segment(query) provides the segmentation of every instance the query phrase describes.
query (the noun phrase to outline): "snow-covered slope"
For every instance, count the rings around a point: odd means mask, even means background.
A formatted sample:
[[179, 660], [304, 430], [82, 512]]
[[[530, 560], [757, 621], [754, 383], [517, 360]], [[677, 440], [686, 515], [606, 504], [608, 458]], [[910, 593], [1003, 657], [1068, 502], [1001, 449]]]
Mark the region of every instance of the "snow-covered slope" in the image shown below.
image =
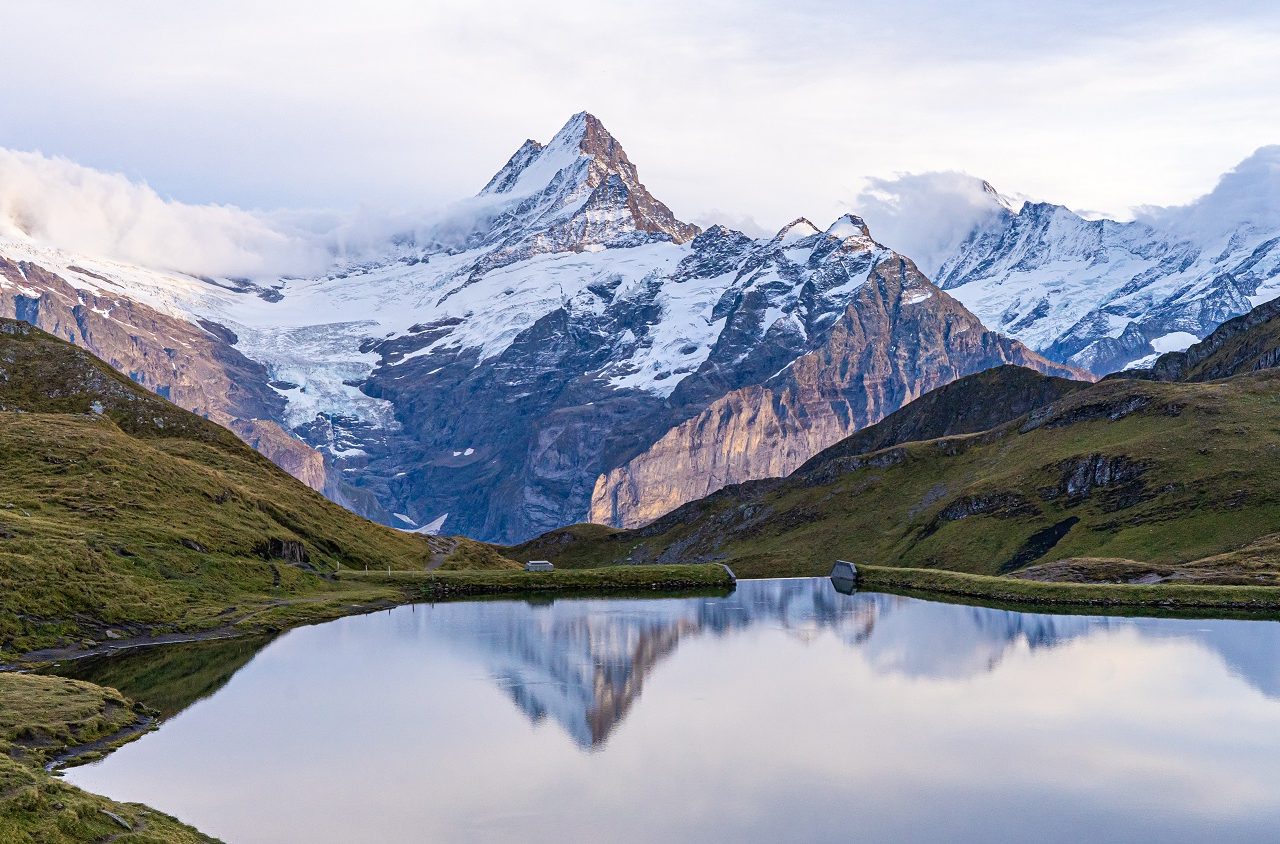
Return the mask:
[[992, 198], [993, 211], [943, 262], [934, 280], [978, 315], [987, 326], [1015, 337], [1052, 358], [1067, 361], [1102, 374], [1186, 345], [1205, 336], [1220, 323], [1280, 294], [1280, 147], [1265, 147], [1227, 174], [1214, 191], [1186, 207], [1148, 210], [1135, 221], [1088, 220], [1063, 207], [1045, 203], [1029, 203], [1015, 211]]

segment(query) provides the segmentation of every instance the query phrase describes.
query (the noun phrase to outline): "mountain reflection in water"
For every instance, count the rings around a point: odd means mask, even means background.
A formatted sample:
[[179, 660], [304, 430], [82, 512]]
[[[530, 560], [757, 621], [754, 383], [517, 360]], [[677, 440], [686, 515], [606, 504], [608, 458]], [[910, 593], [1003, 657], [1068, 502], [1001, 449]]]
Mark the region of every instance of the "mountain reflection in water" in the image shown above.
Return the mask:
[[[1025, 647], [1031, 650], [1055, 647], [1092, 632], [1136, 626], [1127, 618], [1049, 615], [937, 603], [877, 593], [841, 594], [824, 578], [742, 581], [730, 597], [634, 601], [571, 600], [542, 605], [514, 602], [437, 605], [414, 617], [423, 635], [445, 637], [480, 661], [531, 720], [553, 719], [583, 747], [599, 746], [618, 726], [642, 692], [646, 677], [686, 639], [695, 636], [723, 636], [757, 625], [770, 625], [802, 639], [830, 630], [851, 648], [857, 648], [882, 672], [937, 679], [958, 679], [994, 669], [1011, 649]], [[1269, 696], [1280, 697], [1280, 624], [1222, 621], [1199, 623], [1178, 619], [1142, 619], [1142, 635], [1194, 637], [1219, 654], [1234, 672]]]
[[65, 772], [70, 782], [116, 799], [149, 803], [229, 842], [612, 841], [1053, 841], [1252, 841], [1272, 838], [1280, 820], [1280, 625], [1274, 622], [1058, 616], [947, 604], [879, 594], [839, 594], [826, 579], [743, 581], [731, 596], [712, 598], [465, 602], [410, 606], [288, 631], [254, 653], [255, 642], [152, 652], [80, 667], [171, 713], [160, 728], [95, 763]]
[[[489, 676], [534, 723], [550, 718], [584, 748], [601, 747], [641, 695], [647, 678], [690, 637], [729, 635], [757, 625], [769, 625], [803, 641], [825, 630], [856, 650], [881, 673], [935, 679], [961, 679], [993, 670], [1011, 650], [1054, 648], [1093, 632], [1135, 628], [1144, 636], [1192, 638], [1219, 656], [1231, 671], [1271, 698], [1280, 697], [1280, 623], [1048, 615], [932, 602], [878, 593], [840, 593], [824, 578], [744, 580], [729, 597], [674, 599], [451, 602], [390, 611], [398, 633], [428, 643], [441, 640], [484, 667]], [[271, 639], [264, 638], [146, 650], [117, 657], [69, 664], [61, 673], [115, 687], [162, 710], [166, 718], [218, 689]]]

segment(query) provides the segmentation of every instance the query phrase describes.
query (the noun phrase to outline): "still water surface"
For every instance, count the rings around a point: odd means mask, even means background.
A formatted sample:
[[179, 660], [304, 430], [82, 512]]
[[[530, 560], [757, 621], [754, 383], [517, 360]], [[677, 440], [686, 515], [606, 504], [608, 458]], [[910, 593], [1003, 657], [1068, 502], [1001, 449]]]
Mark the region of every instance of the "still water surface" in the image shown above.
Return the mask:
[[69, 782], [117, 799], [147, 802], [229, 842], [496, 841], [981, 841], [1034, 838], [1042, 841], [1274, 840], [1280, 825], [1280, 625], [1274, 622], [1107, 618], [1028, 614], [865, 593], [842, 595], [825, 579], [743, 581], [725, 598], [468, 602], [421, 605], [294, 630], [273, 641], [154, 651], [75, 669], [152, 703], [171, 716], [162, 728], [96, 763], [66, 772]]

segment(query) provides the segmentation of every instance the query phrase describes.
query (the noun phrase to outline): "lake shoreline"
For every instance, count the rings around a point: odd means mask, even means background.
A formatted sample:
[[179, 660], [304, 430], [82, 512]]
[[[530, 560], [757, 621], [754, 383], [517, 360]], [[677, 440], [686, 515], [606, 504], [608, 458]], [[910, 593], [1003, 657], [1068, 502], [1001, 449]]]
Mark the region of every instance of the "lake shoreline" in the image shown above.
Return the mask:
[[1131, 614], [1135, 611], [1150, 611], [1158, 614], [1183, 613], [1205, 618], [1280, 616], [1280, 587], [1167, 584], [1113, 584], [1048, 582], [930, 569], [859, 565], [857, 588], [865, 591], [909, 593], [914, 597], [934, 597], [949, 603], [970, 603], [978, 601], [1006, 608], [1031, 608], [1039, 612], [1060, 612], [1064, 614], [1097, 613]]
[[607, 566], [598, 568], [560, 569], [549, 572], [527, 572], [514, 570], [344, 573], [344, 577], [396, 587], [413, 595], [415, 601], [449, 600], [473, 597], [501, 597], [610, 596], [659, 597], [663, 594], [682, 595], [703, 591], [724, 593], [732, 590], [737, 579], [725, 565], [711, 564]]
[[68, 661], [167, 645], [220, 640], [285, 630], [383, 610], [412, 603], [483, 597], [506, 598], [571, 596], [616, 596], [654, 597], [705, 592], [713, 595], [732, 589], [736, 578], [721, 564], [692, 564], [688, 565], [619, 566], [534, 573], [513, 570], [401, 571], [342, 572], [335, 581], [365, 588], [313, 596], [256, 607], [237, 619], [204, 630], [176, 631], [125, 637], [84, 646], [46, 648], [21, 654], [12, 662], [0, 664], [0, 670], [33, 670]]

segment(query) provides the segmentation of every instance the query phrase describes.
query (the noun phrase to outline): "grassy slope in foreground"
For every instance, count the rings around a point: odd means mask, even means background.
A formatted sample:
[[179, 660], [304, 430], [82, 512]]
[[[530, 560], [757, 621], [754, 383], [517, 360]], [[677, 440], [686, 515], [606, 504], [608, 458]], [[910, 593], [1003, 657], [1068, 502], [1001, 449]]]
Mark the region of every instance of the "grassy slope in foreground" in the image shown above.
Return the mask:
[[[87, 353], [22, 323], [3, 319], [0, 328], [0, 508], [0, 659], [49, 646], [74, 646], [93, 640], [215, 627], [273, 604], [337, 599], [343, 587], [324, 577], [338, 567], [424, 568], [437, 550], [428, 539], [376, 525], [330, 502], [283, 472], [226, 430], [147, 392]], [[299, 542], [308, 559], [291, 562], [272, 552], [272, 542]]]
[[1268, 371], [1211, 383], [1166, 383], [1123, 380], [1104, 381], [1059, 400], [1027, 417], [984, 433], [912, 443], [828, 462], [819, 473], [733, 487], [682, 508], [645, 528], [627, 532], [585, 525], [550, 534], [512, 550], [514, 556], [538, 552], [561, 564], [615, 561], [726, 561], [740, 575], [825, 574], [835, 556], [866, 563], [945, 569], [990, 575], [1015, 572], [1033, 563], [1102, 558], [1147, 564], [1162, 580], [1266, 586], [1280, 583], [1280, 556], [1260, 552], [1280, 529], [1280, 374]]
[[142, 805], [121, 803], [81, 791], [46, 773], [43, 765], [71, 747], [101, 741], [107, 745], [135, 734], [129, 730], [145, 714], [114, 690], [65, 678], [0, 673], [0, 840], [7, 844], [114, 841], [124, 844], [179, 844], [214, 841], [171, 817]]

